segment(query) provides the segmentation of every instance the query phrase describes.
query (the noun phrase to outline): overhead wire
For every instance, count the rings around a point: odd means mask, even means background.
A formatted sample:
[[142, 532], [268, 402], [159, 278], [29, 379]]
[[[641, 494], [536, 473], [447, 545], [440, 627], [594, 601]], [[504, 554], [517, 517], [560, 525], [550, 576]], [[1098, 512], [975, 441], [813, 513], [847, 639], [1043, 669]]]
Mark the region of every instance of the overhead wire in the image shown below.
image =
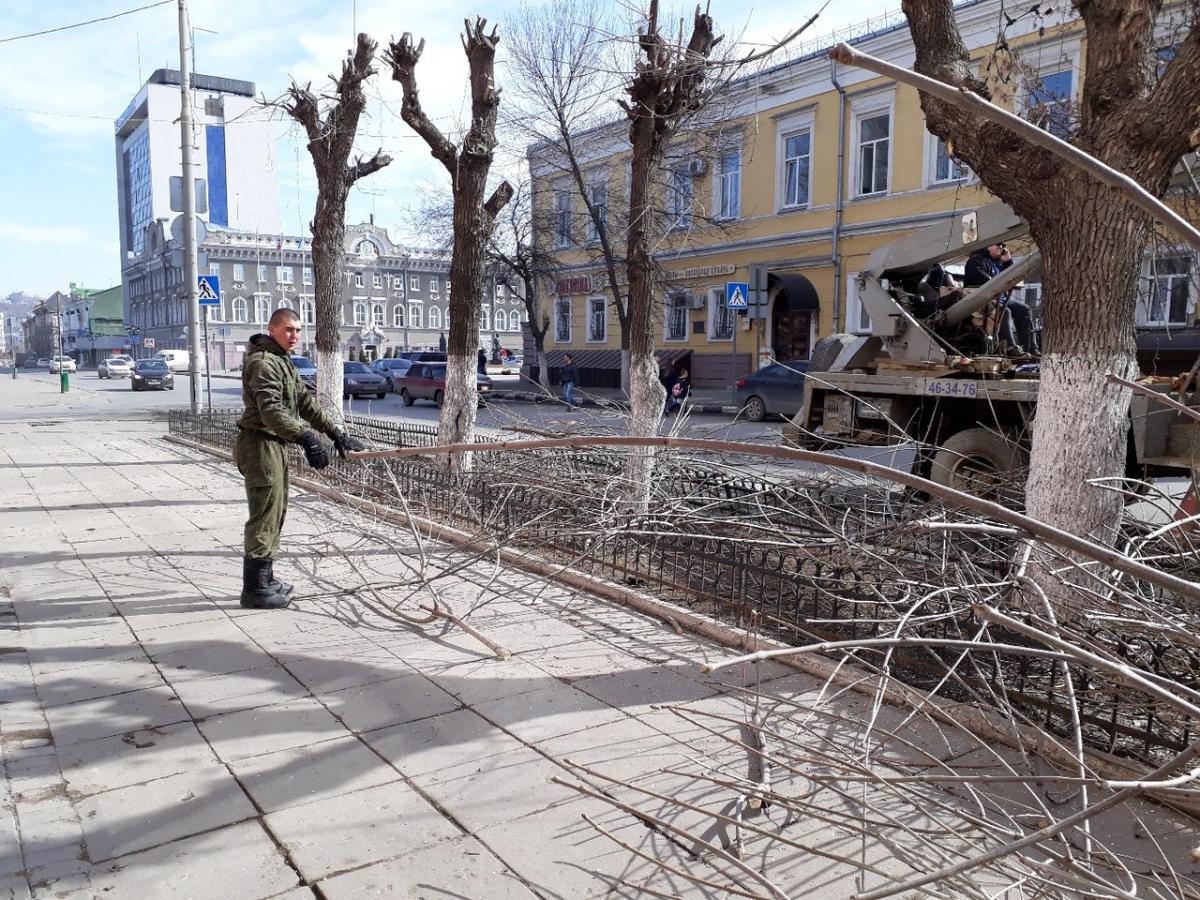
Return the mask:
[[70, 24], [28, 33], [15, 35], [0, 39], [0, 44], [51, 34], [108, 21], [150, 9], [169, 4], [174, 4], [175, 0], [159, 0], [157, 2], [105, 16]]

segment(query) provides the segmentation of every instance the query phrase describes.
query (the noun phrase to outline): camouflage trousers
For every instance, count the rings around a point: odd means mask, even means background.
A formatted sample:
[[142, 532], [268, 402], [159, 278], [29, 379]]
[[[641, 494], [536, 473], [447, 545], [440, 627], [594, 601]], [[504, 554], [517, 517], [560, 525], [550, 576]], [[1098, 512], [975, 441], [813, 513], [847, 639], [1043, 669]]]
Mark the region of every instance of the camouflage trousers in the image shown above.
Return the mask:
[[281, 533], [288, 507], [288, 470], [287, 457], [283, 443], [259, 432], [241, 431], [235, 444], [234, 456], [245, 483], [249, 514], [244, 530], [244, 556], [254, 559], [274, 559], [279, 551]]

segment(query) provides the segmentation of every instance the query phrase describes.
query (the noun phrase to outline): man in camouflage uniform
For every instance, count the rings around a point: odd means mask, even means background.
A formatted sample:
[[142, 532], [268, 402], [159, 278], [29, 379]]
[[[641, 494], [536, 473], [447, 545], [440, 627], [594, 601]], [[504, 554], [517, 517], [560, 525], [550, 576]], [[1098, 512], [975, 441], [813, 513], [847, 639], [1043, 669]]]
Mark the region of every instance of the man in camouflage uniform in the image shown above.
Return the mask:
[[244, 535], [242, 606], [253, 608], [281, 608], [289, 605], [292, 586], [273, 578], [273, 561], [279, 549], [280, 535], [287, 509], [288, 487], [287, 443], [300, 444], [311, 467], [321, 469], [329, 464], [329, 455], [316, 432], [327, 434], [342, 457], [349, 450], [363, 450], [363, 445], [346, 434], [320, 407], [318, 401], [305, 387], [289, 356], [300, 341], [301, 328], [298, 315], [290, 309], [279, 309], [272, 315], [265, 334], [252, 335], [243, 367], [244, 412], [238, 423], [239, 433], [233, 454], [244, 480], [250, 510]]

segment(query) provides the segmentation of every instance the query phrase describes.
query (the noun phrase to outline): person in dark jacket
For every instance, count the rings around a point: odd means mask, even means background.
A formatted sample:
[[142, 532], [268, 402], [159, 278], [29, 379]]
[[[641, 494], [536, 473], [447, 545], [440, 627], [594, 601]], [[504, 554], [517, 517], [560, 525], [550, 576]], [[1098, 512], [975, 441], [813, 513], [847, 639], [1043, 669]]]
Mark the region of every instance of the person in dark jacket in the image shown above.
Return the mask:
[[664, 412], [669, 413], [674, 412], [680, 409], [690, 392], [689, 374], [687, 368], [681, 368], [679, 373], [669, 391]]
[[488, 359], [486, 351], [482, 348], [479, 348], [477, 356], [477, 372], [480, 374], [486, 374], [486, 368]]
[[561, 372], [561, 380], [563, 387], [563, 400], [569, 407], [573, 408], [579, 405], [574, 392], [578, 379], [578, 371], [571, 354], [567, 353], [564, 357], [564, 362]]
[[303, 448], [308, 463], [317, 470], [329, 465], [329, 456], [317, 433], [328, 435], [340, 455], [364, 449], [362, 444], [348, 435], [321, 408], [318, 401], [304, 386], [289, 356], [300, 341], [301, 325], [296, 311], [281, 308], [272, 315], [265, 334], [253, 334], [242, 371], [244, 412], [238, 422], [239, 431], [233, 456], [244, 479], [250, 513], [244, 531], [243, 586], [240, 600], [242, 607], [278, 609], [289, 605], [292, 586], [274, 579], [273, 562], [280, 545], [280, 536], [287, 509], [288, 489], [287, 443], [297, 443]]
[[[1007, 341], [1016, 353], [1038, 353], [1031, 312], [1027, 304], [1010, 295], [1004, 305], [1004, 314], [1000, 326], [1000, 337]], [[964, 283], [966, 287], [980, 287], [1013, 264], [1013, 259], [1005, 244], [997, 243], [972, 253], [965, 266]]]

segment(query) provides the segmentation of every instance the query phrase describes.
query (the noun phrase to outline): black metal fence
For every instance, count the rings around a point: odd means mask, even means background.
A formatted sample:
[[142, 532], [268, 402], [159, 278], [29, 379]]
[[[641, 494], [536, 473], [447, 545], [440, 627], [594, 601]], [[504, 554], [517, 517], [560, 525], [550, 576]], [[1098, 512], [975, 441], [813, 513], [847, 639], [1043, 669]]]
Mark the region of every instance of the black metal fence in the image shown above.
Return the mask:
[[[963, 599], [950, 593], [930, 597], [914, 596], [913, 583], [936, 566], [948, 585], [957, 565], [978, 574], [982, 561], [1012, 559], [1009, 538], [988, 536], [966, 538], [910, 527], [915, 518], [929, 516], [928, 505], [883, 488], [816, 478], [779, 483], [766, 478], [733, 474], [680, 457], [669, 458], [656, 482], [655, 507], [648, 515], [620, 516], [604, 494], [619, 478], [619, 454], [569, 450], [478, 454], [471, 474], [447, 474], [425, 458], [377, 460], [366, 466], [336, 460], [321, 473], [305, 472], [357, 495], [394, 503], [398, 484], [412, 513], [504, 542], [619, 584], [628, 585], [741, 627], [760, 630], [786, 641], [892, 636], [898, 617], [913, 616], [905, 634], [933, 638], [970, 638], [980, 630]], [[957, 700], [986, 702], [1002, 696], [1053, 731], [1068, 733], [1072, 713], [1064, 702], [1061, 665], [1043, 659], [992, 652], [984, 645], [965, 662], [956, 663], [954, 655], [927, 649], [861, 655], [911, 684]], [[1197, 737], [1193, 721], [1096, 671], [1071, 669], [1085, 737], [1090, 746], [1150, 763], [1180, 751]], [[1115, 656], [1190, 685], [1200, 666], [1200, 653], [1142, 637], [1113, 640], [1107, 634], [1095, 636]], [[387, 420], [350, 416], [351, 429], [378, 448], [436, 446], [436, 427]], [[236, 413], [171, 414], [170, 431], [218, 448], [230, 449], [236, 436]], [[993, 638], [1017, 645], [1031, 641], [993, 630]], [[304, 459], [294, 447], [296, 465]]]

